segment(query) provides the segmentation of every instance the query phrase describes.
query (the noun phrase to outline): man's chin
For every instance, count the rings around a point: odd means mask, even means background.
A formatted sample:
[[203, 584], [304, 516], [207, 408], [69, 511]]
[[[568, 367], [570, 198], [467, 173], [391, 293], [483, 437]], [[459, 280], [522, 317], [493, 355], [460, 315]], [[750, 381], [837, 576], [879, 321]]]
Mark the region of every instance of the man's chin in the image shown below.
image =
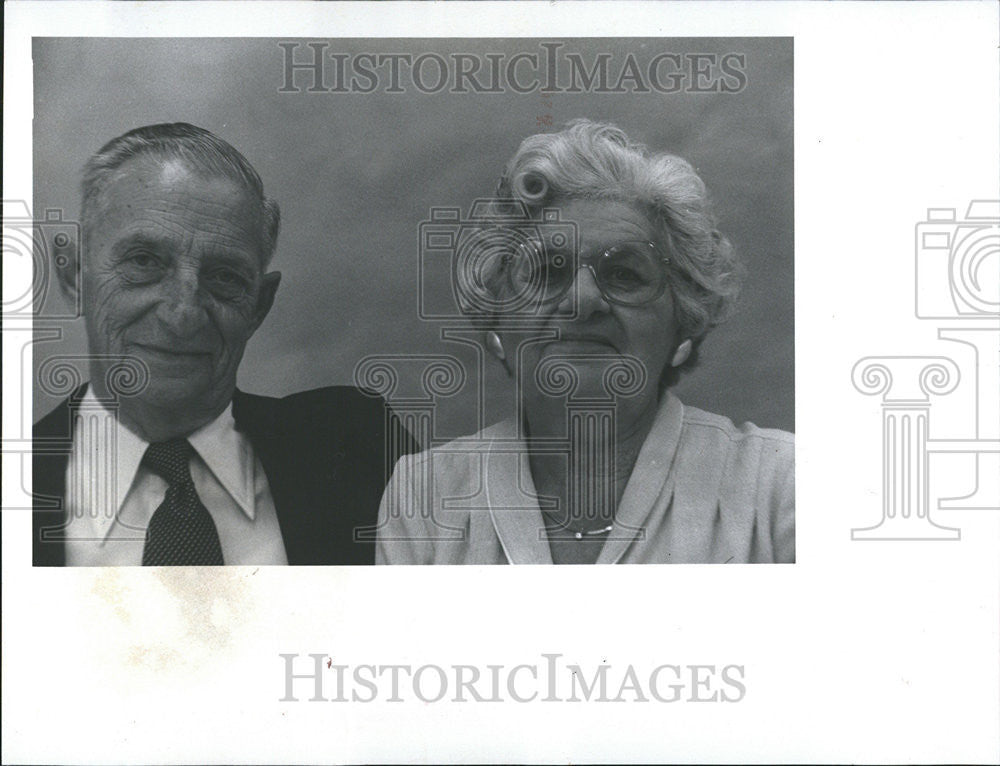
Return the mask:
[[[134, 409], [142, 409], [176, 414], [179, 419], [187, 419], [197, 412], [212, 408], [218, 397], [211, 391], [211, 387], [203, 384], [197, 385], [198, 381], [193, 378], [162, 378], [152, 379], [144, 390], [133, 398], [132, 404]], [[123, 406], [128, 406], [123, 400]]]
[[181, 353], [138, 345], [130, 349], [130, 354], [137, 358], [149, 369], [151, 377], [170, 379], [175, 378], [179, 379], [209, 375], [213, 364], [212, 354], [206, 353]]

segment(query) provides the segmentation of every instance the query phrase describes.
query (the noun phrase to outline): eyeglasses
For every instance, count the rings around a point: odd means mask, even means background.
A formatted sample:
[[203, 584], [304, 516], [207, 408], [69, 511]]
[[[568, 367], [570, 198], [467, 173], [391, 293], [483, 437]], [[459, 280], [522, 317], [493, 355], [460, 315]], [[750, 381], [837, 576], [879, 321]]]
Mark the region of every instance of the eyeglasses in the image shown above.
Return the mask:
[[653, 243], [642, 241], [630, 241], [619, 243], [587, 259], [579, 259], [570, 253], [546, 246], [540, 241], [521, 242], [504, 257], [507, 276], [511, 288], [518, 294], [532, 293], [544, 303], [553, 303], [562, 299], [572, 286], [579, 268], [584, 267], [589, 269], [604, 298], [610, 303], [627, 306], [638, 306], [654, 301], [664, 293], [668, 283], [668, 277], [663, 265], [669, 263], [669, 259], [661, 256]]

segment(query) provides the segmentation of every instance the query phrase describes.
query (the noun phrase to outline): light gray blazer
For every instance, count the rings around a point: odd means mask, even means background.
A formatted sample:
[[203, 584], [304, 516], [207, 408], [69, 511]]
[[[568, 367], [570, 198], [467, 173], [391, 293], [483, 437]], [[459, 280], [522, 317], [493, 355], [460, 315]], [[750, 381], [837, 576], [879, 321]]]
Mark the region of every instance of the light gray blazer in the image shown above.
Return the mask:
[[[794, 503], [794, 435], [748, 423], [737, 427], [729, 419], [684, 405], [669, 392], [664, 397], [622, 496], [614, 524], [596, 563], [789, 563], [795, 560]], [[399, 460], [380, 506], [376, 564], [552, 564], [523, 440], [519, 440], [514, 420], [498, 423], [475, 435]]]

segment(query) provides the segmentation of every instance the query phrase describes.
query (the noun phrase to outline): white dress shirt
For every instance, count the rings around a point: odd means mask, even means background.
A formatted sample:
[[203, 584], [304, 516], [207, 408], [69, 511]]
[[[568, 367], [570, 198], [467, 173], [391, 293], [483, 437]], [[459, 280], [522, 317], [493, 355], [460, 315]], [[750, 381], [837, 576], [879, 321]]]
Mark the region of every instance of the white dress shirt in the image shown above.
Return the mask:
[[[141, 463], [148, 443], [119, 423], [88, 388], [82, 400], [74, 426], [73, 448], [67, 464], [66, 483], [67, 530], [66, 563], [71, 566], [141, 565], [146, 526], [165, 495], [168, 483]], [[190, 463], [190, 473], [199, 498], [211, 515], [219, 534], [225, 565], [287, 565], [287, 558], [273, 501], [264, 471], [247, 437], [236, 430], [231, 405], [214, 420], [186, 437], [194, 450]]]

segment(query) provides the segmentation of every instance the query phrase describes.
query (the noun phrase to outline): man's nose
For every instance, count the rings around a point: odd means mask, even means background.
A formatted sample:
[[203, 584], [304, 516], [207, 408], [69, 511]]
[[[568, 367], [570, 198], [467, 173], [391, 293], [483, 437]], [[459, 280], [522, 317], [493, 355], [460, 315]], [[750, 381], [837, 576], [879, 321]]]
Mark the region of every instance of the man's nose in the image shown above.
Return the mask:
[[179, 338], [187, 338], [200, 332], [207, 323], [208, 317], [203, 303], [197, 272], [179, 268], [163, 285], [165, 295], [158, 307], [157, 316], [169, 332]]
[[[584, 319], [595, 313], [601, 313], [609, 311], [610, 307], [603, 294], [597, 282], [592, 268], [585, 264], [579, 266], [576, 273], [575, 284], [566, 295], [564, 302], [572, 302], [574, 294], [577, 302], [577, 314], [579, 319]], [[572, 309], [571, 303], [567, 303], [565, 307], [568, 311]]]

